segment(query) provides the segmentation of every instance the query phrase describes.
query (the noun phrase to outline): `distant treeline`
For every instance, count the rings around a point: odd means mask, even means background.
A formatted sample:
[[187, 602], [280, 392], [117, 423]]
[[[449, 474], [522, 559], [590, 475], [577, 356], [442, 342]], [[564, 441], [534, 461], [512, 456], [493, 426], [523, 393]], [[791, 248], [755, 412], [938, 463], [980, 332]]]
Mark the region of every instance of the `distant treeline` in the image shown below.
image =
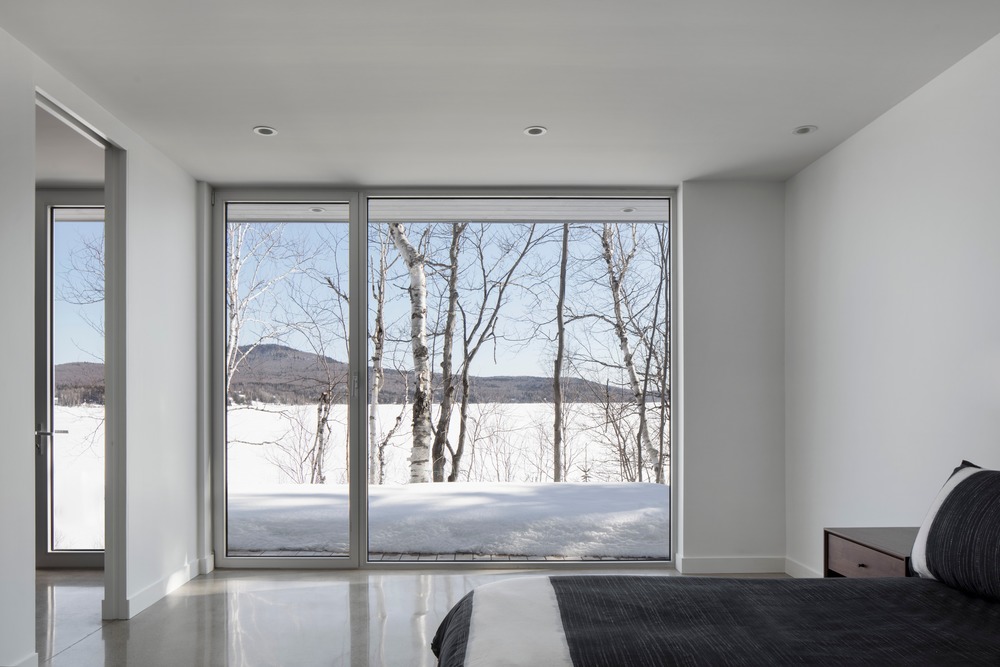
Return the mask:
[[103, 384], [83, 387], [56, 387], [54, 394], [56, 404], [63, 406], [77, 406], [86, 404], [93, 405], [104, 405], [105, 389]]
[[104, 405], [105, 387], [104, 367], [103, 363], [89, 362], [71, 362], [54, 366], [54, 398], [57, 404], [64, 406], [75, 406], [85, 404]]
[[[470, 403], [488, 403], [523, 404], [552, 402], [552, 378], [520, 376], [516, 377], [470, 377]], [[234, 380], [229, 398], [231, 404], [244, 405], [255, 403], [266, 403], [288, 405], [312, 404], [318, 402], [321, 392], [328, 390], [329, 384], [290, 382], [243, 382]], [[610, 403], [623, 403], [631, 400], [627, 389], [619, 386], [605, 386], [574, 378], [564, 379], [564, 399], [568, 402], [606, 402], [610, 396]], [[398, 377], [392, 380], [387, 378], [378, 400], [383, 404], [400, 404], [413, 400], [411, 395], [408, 399], [406, 388], [413, 386], [412, 381], [406, 382]], [[346, 404], [348, 395], [346, 382], [334, 382], [332, 404]], [[441, 401], [440, 377], [436, 375], [434, 381], [433, 399], [436, 403]]]
[[[229, 400], [233, 404], [267, 403], [289, 405], [316, 404], [322, 393], [330, 388], [327, 378], [334, 378], [332, 404], [347, 404], [347, 365], [339, 361], [279, 345], [267, 344], [252, 349], [232, 379]], [[523, 376], [471, 376], [470, 381], [470, 403], [543, 403], [552, 401], [552, 378]], [[76, 362], [55, 366], [55, 396], [59, 405], [104, 404], [104, 367], [101, 363]], [[604, 385], [577, 378], [563, 378], [564, 399], [568, 402], [600, 402], [623, 403], [632, 399], [626, 386]], [[400, 404], [412, 399], [413, 373], [386, 372], [379, 400], [383, 404]], [[432, 381], [434, 402], [441, 402], [441, 374], [435, 374]], [[369, 369], [369, 384], [372, 379]]]

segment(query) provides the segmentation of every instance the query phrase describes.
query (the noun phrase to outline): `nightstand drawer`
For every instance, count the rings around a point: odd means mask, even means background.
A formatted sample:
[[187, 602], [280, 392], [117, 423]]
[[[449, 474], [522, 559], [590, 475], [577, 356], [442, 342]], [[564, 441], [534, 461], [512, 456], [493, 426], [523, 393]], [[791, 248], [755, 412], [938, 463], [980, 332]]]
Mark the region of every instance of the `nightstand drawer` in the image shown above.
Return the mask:
[[907, 577], [906, 563], [905, 559], [883, 553], [871, 548], [842, 538], [833, 534], [827, 536], [827, 569], [846, 577]]

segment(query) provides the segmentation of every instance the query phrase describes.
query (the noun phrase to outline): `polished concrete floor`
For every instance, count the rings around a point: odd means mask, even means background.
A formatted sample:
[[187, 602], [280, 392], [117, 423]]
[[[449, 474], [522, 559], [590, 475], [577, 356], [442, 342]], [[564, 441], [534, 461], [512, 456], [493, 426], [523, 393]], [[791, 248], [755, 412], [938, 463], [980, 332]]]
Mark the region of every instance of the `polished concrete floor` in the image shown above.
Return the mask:
[[[436, 628], [451, 606], [475, 586], [501, 578], [552, 573], [552, 570], [407, 570], [391, 571], [271, 571], [219, 570], [193, 580], [129, 621], [101, 622], [99, 605], [103, 596], [103, 574], [98, 571], [38, 571], [37, 640], [41, 664], [62, 667], [188, 667], [219, 666], [234, 667], [387, 666], [423, 667], [436, 664], [429, 647]], [[610, 568], [559, 568], [558, 573], [592, 573], [635, 572], [646, 574], [673, 575], [673, 570], [652, 569]]]

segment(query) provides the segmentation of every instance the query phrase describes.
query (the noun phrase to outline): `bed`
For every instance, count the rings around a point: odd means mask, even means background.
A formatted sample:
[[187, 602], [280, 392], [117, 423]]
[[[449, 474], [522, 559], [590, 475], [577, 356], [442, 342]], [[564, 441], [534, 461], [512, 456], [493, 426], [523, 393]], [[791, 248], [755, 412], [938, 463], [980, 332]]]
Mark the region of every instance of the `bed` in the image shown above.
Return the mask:
[[455, 605], [442, 622], [431, 645], [441, 667], [515, 665], [561, 666], [730, 665], [1000, 665], [1000, 474], [963, 462], [941, 490], [918, 533], [911, 559], [917, 577], [870, 579], [730, 579], [654, 576], [557, 576], [510, 579], [476, 588]]

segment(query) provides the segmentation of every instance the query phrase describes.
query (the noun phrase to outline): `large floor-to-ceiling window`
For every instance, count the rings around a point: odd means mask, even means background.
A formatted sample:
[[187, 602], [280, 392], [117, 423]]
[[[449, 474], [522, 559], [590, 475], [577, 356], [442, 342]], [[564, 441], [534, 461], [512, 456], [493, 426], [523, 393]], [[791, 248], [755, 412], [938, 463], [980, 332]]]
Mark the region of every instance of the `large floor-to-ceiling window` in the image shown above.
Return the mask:
[[670, 198], [646, 196], [378, 196], [311, 199], [229, 195], [217, 203], [225, 269], [217, 271], [219, 388], [224, 397], [220, 519], [225, 560], [296, 559], [362, 561], [666, 560], [670, 558]]

